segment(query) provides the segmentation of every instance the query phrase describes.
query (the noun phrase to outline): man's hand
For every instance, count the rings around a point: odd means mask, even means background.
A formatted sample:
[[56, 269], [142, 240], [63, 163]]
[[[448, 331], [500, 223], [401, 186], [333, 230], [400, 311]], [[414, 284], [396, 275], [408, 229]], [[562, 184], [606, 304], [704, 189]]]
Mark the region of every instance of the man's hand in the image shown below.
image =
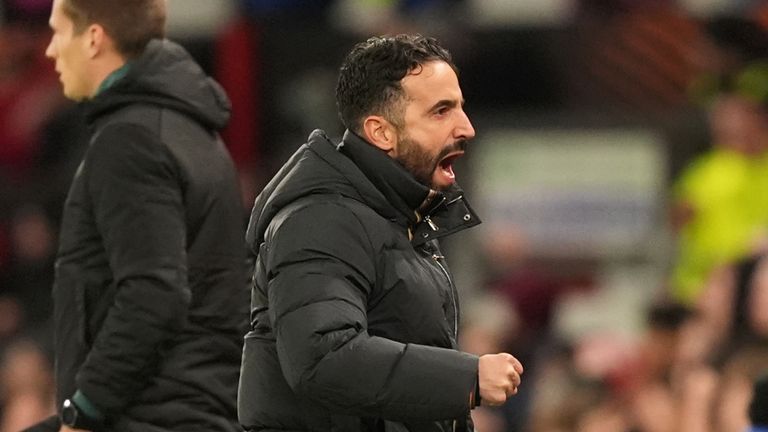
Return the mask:
[[517, 393], [523, 371], [523, 366], [516, 358], [507, 353], [482, 355], [479, 359], [478, 371], [479, 389], [482, 404], [494, 406], [503, 404], [509, 397]]

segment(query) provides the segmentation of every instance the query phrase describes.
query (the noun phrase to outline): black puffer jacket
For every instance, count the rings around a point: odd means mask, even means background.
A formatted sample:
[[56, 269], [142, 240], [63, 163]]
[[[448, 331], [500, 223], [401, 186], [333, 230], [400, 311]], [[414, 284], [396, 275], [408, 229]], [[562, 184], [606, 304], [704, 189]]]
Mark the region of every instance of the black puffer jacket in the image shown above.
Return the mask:
[[92, 141], [75, 176], [64, 209], [54, 289], [56, 336], [56, 376], [59, 403], [79, 389], [109, 420], [109, 431], [239, 431], [236, 418], [236, 392], [243, 335], [247, 327], [247, 291], [241, 203], [232, 160], [216, 133], [229, 119], [229, 103], [220, 86], [209, 80], [181, 47], [169, 41], [152, 41], [143, 56], [131, 63], [129, 74], [88, 103], [89, 121], [93, 129]]
[[[443, 431], [467, 429], [470, 395], [476, 383], [477, 357], [457, 351], [458, 297], [435, 239], [480, 222], [457, 191], [436, 194], [415, 181], [402, 167], [384, 153], [349, 132], [337, 147], [320, 131], [315, 131], [257, 198], [246, 238], [258, 255], [252, 292], [252, 331], [246, 335], [238, 405], [241, 424], [252, 430], [373, 431]], [[417, 208], [427, 217], [417, 223]]]

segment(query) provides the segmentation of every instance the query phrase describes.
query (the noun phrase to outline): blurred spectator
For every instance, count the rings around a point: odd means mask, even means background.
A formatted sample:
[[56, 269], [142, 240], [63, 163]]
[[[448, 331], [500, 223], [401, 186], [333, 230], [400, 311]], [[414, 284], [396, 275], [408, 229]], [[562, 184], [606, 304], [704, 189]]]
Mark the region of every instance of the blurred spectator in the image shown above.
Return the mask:
[[564, 293], [576, 290], [586, 290], [594, 286], [591, 263], [586, 260], [582, 262], [571, 262], [576, 260], [559, 259], [534, 256], [529, 240], [523, 230], [506, 226], [492, 230], [484, 237], [483, 254], [487, 262], [486, 277], [490, 291], [498, 293], [511, 304], [520, 322], [515, 340], [517, 350], [529, 351], [542, 344], [549, 336], [553, 313], [560, 298]]
[[578, 431], [588, 432], [602, 430], [611, 431], [625, 430], [626, 423], [623, 417], [617, 413], [618, 407], [614, 402], [608, 385], [604, 382], [581, 373], [575, 366], [574, 348], [564, 345], [556, 345], [543, 352], [533, 378], [533, 392], [527, 429], [531, 432], [555, 432]]
[[20, 308], [21, 322], [28, 330], [39, 331], [49, 330], [41, 328], [48, 320], [52, 312], [51, 289], [53, 281], [53, 265], [56, 247], [54, 230], [51, 221], [41, 207], [33, 205], [19, 207], [14, 213], [11, 223], [11, 255], [8, 269], [0, 275], [0, 293], [18, 303]]
[[718, 432], [743, 432], [749, 425], [749, 415], [750, 401], [753, 396], [753, 385], [761, 374], [765, 371], [768, 364], [768, 345], [764, 343], [752, 343], [741, 348], [729, 357], [723, 368], [722, 378], [717, 388], [717, 398], [714, 405], [716, 417], [711, 431]]
[[715, 432], [719, 429], [712, 429], [716, 417], [714, 413], [720, 377], [720, 372], [714, 367], [703, 364], [685, 364], [680, 366], [677, 379], [677, 395], [679, 400], [676, 413], [677, 417], [677, 428], [674, 432]]
[[[674, 304], [659, 304], [651, 307], [647, 314], [646, 328], [635, 343], [629, 344], [625, 341], [596, 336], [583, 338], [575, 342], [572, 350], [561, 350], [558, 355], [548, 356], [539, 367], [534, 384], [535, 390], [530, 430], [534, 432], [574, 431], [583, 432], [620, 431], [681, 432], [681, 414], [687, 409], [692, 411], [702, 405], [711, 410], [707, 400], [684, 399], [680, 386], [675, 383], [678, 358], [678, 346], [683, 337], [682, 328], [691, 315], [686, 307]], [[702, 379], [694, 382], [705, 387], [709, 381]]]
[[[678, 253], [672, 277], [672, 295], [676, 300], [691, 304], [699, 297], [710, 274], [719, 265], [731, 263], [759, 251], [759, 247], [768, 229], [768, 202], [764, 198], [768, 193], [768, 115], [759, 103], [739, 92], [727, 92], [717, 97], [710, 111], [710, 120], [713, 148], [693, 161], [676, 181], [674, 192], [673, 222], [678, 228]], [[768, 69], [765, 69], [764, 81], [768, 84]]]
[[687, 324], [685, 343], [681, 345], [681, 355], [688, 363], [697, 363], [716, 362], [747, 345], [768, 341], [768, 316], [765, 312], [768, 308], [768, 259], [764, 256], [756, 256], [728, 265], [718, 266], [712, 273], [702, 294], [696, 304], [697, 316]]
[[[677, 431], [678, 396], [672, 384], [672, 379], [682, 327], [689, 315], [688, 308], [675, 304], [660, 304], [651, 306], [647, 312], [646, 327], [634, 343], [619, 343], [617, 348], [603, 347], [601, 355], [592, 357], [605, 363], [602, 367], [589, 367], [585, 364], [576, 363], [579, 370], [605, 383], [610, 392], [606, 396], [607, 400], [602, 402], [582, 419], [582, 429], [587, 423], [591, 427], [583, 430], [600, 430], [594, 428], [601, 423], [600, 414], [610, 407], [611, 422], [624, 425], [624, 429], [644, 431], [671, 432]], [[582, 343], [578, 351], [590, 348]], [[588, 356], [583, 353], [576, 358]]]
[[0, 367], [0, 381], [1, 385], [0, 400], [3, 404], [0, 419], [0, 432], [17, 432], [55, 413], [53, 383], [50, 360], [39, 346], [29, 341], [17, 341], [4, 352], [2, 363]]
[[507, 299], [495, 293], [481, 293], [472, 298], [468, 299], [464, 308], [462, 321], [462, 330], [460, 334], [460, 344], [462, 351], [472, 353], [478, 356], [507, 350], [519, 331], [519, 320], [516, 312], [509, 303]]
[[723, 16], [711, 20], [706, 27], [711, 50], [709, 71], [702, 74], [690, 85], [689, 92], [694, 101], [707, 108], [711, 148], [691, 161], [675, 182], [673, 192], [672, 221], [677, 230], [678, 251], [671, 281], [671, 294], [674, 299], [691, 305], [697, 300], [713, 270], [718, 266], [731, 264], [761, 250], [768, 230], [768, 202], [760, 198], [768, 189], [768, 112], [765, 107], [768, 97], [768, 32], [752, 19], [736, 16]]
[[50, 1], [36, 1], [6, 0], [6, 22], [0, 28], [0, 144], [0, 181], [18, 184], [26, 180], [26, 176], [40, 155], [43, 129], [46, 123], [63, 104], [63, 99], [60, 94], [56, 75], [51, 64], [45, 59], [44, 54], [49, 35], [46, 23], [45, 15], [50, 7]]
[[695, 364], [687, 363], [679, 365], [677, 382], [680, 394], [679, 427], [676, 431], [685, 432], [742, 432], [747, 428], [749, 420], [747, 416], [750, 399], [752, 395], [752, 385], [768, 363], [768, 344], [763, 341], [743, 344], [727, 356], [721, 367], [703, 363]]
[[675, 432], [679, 431], [678, 418], [678, 395], [672, 381], [677, 360], [678, 348], [682, 334], [683, 326], [690, 316], [690, 309], [677, 304], [662, 304], [651, 307], [648, 313], [647, 326], [639, 341], [636, 359], [628, 367], [624, 368], [623, 377], [619, 377], [617, 381], [627, 400], [627, 420], [634, 426], [633, 430], [667, 432]]
[[[519, 329], [519, 321], [516, 313], [509, 303], [507, 299], [496, 293], [482, 293], [468, 300], [462, 311], [462, 328], [459, 334], [460, 338], [459, 343], [461, 350], [480, 356], [508, 350], [513, 343]], [[477, 431], [490, 432], [512, 432], [520, 430], [524, 422], [525, 415], [521, 412], [525, 411], [525, 405], [516, 400], [509, 400], [506, 409], [499, 407], [480, 406], [474, 409], [471, 414]], [[523, 399], [528, 392], [522, 385], [516, 399]], [[516, 412], [516, 416], [510, 418], [509, 411]]]
[[[485, 276], [490, 298], [494, 298], [508, 309], [512, 322], [516, 323], [509, 331], [515, 330], [503, 339], [497, 336], [496, 341], [505, 341], [510, 345], [509, 349], [525, 362], [527, 376], [534, 378], [521, 388], [517, 398], [508, 402], [500, 411], [506, 423], [506, 432], [527, 430], [525, 424], [543, 422], [542, 428], [556, 423], [572, 421], [568, 407], [553, 408], [557, 413], [548, 411], [548, 407], [557, 407], [551, 401], [552, 394], [546, 387], [553, 384], [557, 393], [567, 394], [569, 389], [582, 389], [583, 384], [594, 390], [590, 381], [582, 382], [582, 376], [575, 377], [558, 370], [560, 357], [551, 364], [546, 352], [552, 342], [552, 319], [558, 303], [564, 294], [589, 289], [594, 285], [589, 260], [578, 262], [534, 256], [524, 232], [508, 227], [492, 230], [485, 238], [484, 251], [487, 267]], [[538, 379], [540, 363], [545, 377]], [[540, 400], [539, 392], [545, 394], [546, 403]], [[541, 420], [538, 411], [546, 412]], [[553, 383], [541, 383], [551, 378]], [[473, 332], [472, 326], [468, 326], [468, 331]]]
[[[43, 55], [49, 38], [47, 20], [52, 0], [2, 0], [3, 20], [0, 24], [0, 197], [0, 231], [9, 236], [13, 229], [9, 225], [17, 207], [31, 199], [57, 208], [63, 200], [65, 190], [62, 186], [60, 164], [75, 146], [61, 146], [70, 142], [62, 131], [76, 128], [80, 123], [62, 115], [72, 107], [64, 102], [53, 66]], [[10, 237], [0, 243], [0, 274], [15, 271], [7, 261], [13, 253]], [[66, 118], [66, 127], [55, 129], [51, 126]], [[9, 290], [7, 277], [0, 288], [5, 293]], [[67, 171], [68, 178], [74, 170], [72, 166]], [[56, 140], [50, 139], [53, 131]]]

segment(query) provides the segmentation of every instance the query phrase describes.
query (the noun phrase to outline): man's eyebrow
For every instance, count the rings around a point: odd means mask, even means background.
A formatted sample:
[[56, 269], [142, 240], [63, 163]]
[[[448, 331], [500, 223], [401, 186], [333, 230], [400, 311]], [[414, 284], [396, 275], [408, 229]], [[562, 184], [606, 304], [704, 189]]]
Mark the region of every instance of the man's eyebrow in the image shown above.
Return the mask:
[[[433, 111], [439, 108], [445, 108], [443, 107], [452, 108], [457, 106], [460, 104], [455, 100], [448, 99], [444, 99], [437, 102], [432, 106], [430, 107], [428, 111]], [[465, 101], [463, 98], [459, 103], [463, 106]]]

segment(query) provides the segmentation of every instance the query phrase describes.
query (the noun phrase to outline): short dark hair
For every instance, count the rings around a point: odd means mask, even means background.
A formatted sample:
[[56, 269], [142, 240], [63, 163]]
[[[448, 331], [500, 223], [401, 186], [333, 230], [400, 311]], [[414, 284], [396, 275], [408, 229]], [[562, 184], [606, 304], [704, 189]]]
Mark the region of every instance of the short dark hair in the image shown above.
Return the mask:
[[114, 40], [117, 50], [123, 55], [129, 58], [135, 57], [141, 54], [151, 39], [165, 37], [166, 9], [166, 0], [63, 0], [63, 11], [73, 21], [75, 34], [79, 34], [86, 30], [90, 25], [96, 23], [102, 26], [107, 34]]
[[402, 127], [402, 102], [404, 93], [400, 82], [408, 73], [430, 61], [444, 61], [457, 71], [449, 52], [433, 38], [416, 35], [402, 35], [373, 37], [355, 46], [347, 56], [340, 69], [336, 92], [336, 101], [340, 118], [345, 127], [355, 132], [360, 132], [362, 119], [372, 114], [381, 114], [398, 127]]

